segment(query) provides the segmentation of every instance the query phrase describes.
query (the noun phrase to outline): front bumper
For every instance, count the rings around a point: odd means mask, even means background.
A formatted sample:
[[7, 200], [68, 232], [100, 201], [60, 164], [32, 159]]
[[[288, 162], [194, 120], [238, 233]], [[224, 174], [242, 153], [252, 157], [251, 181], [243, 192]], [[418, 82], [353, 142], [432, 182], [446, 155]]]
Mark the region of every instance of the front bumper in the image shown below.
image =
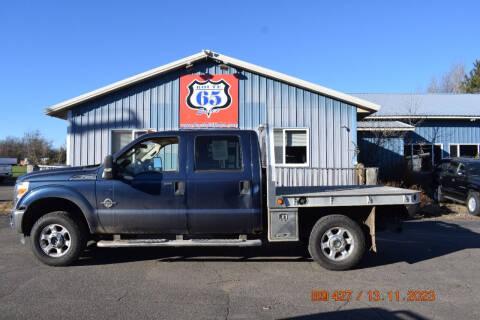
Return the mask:
[[21, 224], [24, 212], [24, 210], [11, 210], [10, 213], [10, 225], [12, 229], [20, 233], [22, 233], [22, 228]]

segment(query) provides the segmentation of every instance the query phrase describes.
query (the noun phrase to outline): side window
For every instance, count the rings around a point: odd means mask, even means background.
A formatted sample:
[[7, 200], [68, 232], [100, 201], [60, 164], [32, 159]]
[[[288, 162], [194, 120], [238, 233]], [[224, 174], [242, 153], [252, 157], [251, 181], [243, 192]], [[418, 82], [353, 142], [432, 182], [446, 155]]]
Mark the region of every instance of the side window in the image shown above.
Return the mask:
[[451, 162], [448, 167], [448, 173], [451, 174], [455, 174], [457, 170], [458, 166], [458, 163], [452, 162]]
[[197, 136], [195, 139], [195, 170], [206, 171], [204, 170], [217, 171], [241, 170], [243, 167], [242, 153], [240, 139], [238, 136], [218, 135], [220, 136]]
[[295, 166], [304, 166], [308, 165], [308, 149], [309, 147], [308, 130], [304, 129], [274, 129], [274, 138], [275, 164]]
[[116, 160], [117, 172], [119, 176], [126, 178], [132, 178], [140, 174], [151, 172], [152, 173], [173, 172], [178, 171], [178, 147], [179, 139], [176, 137], [161, 137], [159, 138], [154, 138], [140, 142], [123, 154]]

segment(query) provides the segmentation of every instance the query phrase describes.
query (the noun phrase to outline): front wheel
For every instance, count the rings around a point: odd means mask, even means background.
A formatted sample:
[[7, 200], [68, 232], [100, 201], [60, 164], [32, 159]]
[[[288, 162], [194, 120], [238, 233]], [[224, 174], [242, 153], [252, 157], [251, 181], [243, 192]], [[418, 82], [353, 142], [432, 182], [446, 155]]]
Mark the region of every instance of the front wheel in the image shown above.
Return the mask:
[[441, 203], [445, 202], [445, 199], [442, 190], [441, 186], [439, 185], [434, 192], [434, 199], [437, 203]]
[[313, 259], [324, 268], [331, 270], [344, 270], [351, 269], [359, 263], [363, 256], [366, 247], [364, 234], [360, 226], [353, 220], [343, 215], [328, 215], [318, 220], [311, 231], [309, 242], [309, 251]]
[[30, 241], [32, 250], [36, 257], [42, 262], [51, 266], [65, 266], [70, 264], [76, 260], [83, 251], [86, 241], [86, 234], [81, 224], [77, 223], [73, 217], [67, 212], [59, 211], [46, 214], [36, 221], [32, 228]]
[[467, 205], [467, 209], [470, 215], [479, 216], [480, 214], [480, 200], [479, 193], [472, 191], [470, 192], [469, 192], [466, 203]]

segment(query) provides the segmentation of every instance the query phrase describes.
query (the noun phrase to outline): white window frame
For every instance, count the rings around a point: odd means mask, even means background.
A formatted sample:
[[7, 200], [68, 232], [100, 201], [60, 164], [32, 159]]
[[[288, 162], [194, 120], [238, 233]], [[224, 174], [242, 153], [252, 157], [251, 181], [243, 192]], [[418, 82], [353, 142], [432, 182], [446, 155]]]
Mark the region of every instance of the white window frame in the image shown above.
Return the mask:
[[[273, 152], [273, 159], [276, 167], [286, 167], [293, 168], [297, 167], [301, 168], [310, 166], [310, 139], [309, 128], [303, 127], [277, 127], [273, 129], [273, 136], [276, 131], [282, 130], [283, 140], [282, 138], [283, 144], [283, 156], [282, 163], [276, 163], [276, 158]], [[306, 155], [306, 163], [299, 164], [295, 163], [285, 163], [286, 153], [286, 131], [306, 131], [307, 140]], [[273, 145], [275, 140], [273, 139]]]
[[460, 152], [460, 145], [476, 145], [477, 147], [477, 155], [479, 155], [480, 157], [480, 144], [478, 143], [450, 143], [448, 144], [449, 148], [448, 149], [449, 153], [449, 157], [451, 157], [450, 152], [450, 146], [455, 145], [457, 149], [457, 156], [455, 157], [461, 157]]
[[110, 130], [109, 143], [109, 153], [112, 154], [113, 154], [113, 133], [116, 132], [131, 132], [131, 141], [135, 140], [135, 134], [139, 132], [145, 132], [145, 134], [147, 133], [154, 132], [157, 130], [151, 129], [125, 129], [121, 128], [123, 129], [112, 129]]
[[[434, 153], [434, 146], [440, 146], [441, 150], [440, 157], [439, 161], [443, 159], [443, 143], [426, 143], [423, 145], [427, 145], [431, 147], [431, 157], [432, 165], [435, 165], [436, 161]], [[413, 157], [413, 145], [420, 145], [420, 143], [409, 143], [411, 144], [406, 144], [410, 147], [410, 151], [408, 156]], [[406, 157], [405, 153], [404, 156], [405, 157]]]

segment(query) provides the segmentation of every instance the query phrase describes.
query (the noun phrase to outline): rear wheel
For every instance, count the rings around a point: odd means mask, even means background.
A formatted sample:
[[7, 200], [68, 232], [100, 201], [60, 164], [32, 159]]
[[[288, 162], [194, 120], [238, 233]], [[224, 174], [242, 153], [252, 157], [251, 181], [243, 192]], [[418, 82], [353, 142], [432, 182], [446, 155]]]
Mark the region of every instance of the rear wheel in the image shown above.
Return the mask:
[[32, 250], [36, 257], [42, 262], [48, 265], [55, 266], [63, 266], [68, 265], [75, 261], [83, 251], [86, 241], [86, 232], [81, 224], [77, 223], [74, 219], [68, 212], [59, 211], [47, 214], [43, 216], [36, 222], [32, 228], [30, 241]]
[[352, 268], [359, 263], [362, 258], [365, 251], [365, 236], [360, 226], [354, 221], [343, 215], [328, 215], [318, 220], [311, 231], [309, 242], [309, 251], [313, 259], [324, 268], [331, 270], [344, 270]]
[[467, 199], [466, 203], [467, 205], [467, 209], [470, 215], [479, 216], [480, 214], [480, 197], [478, 192], [471, 191], [468, 196]]

